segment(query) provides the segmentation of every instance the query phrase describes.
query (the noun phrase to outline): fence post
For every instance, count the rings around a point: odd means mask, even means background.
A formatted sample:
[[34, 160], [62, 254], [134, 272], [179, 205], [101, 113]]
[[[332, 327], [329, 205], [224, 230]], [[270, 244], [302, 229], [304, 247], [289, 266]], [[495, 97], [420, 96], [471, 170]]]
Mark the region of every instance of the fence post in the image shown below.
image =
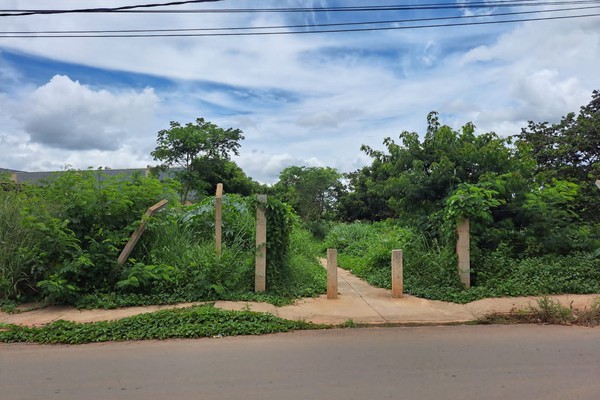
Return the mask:
[[338, 288], [337, 265], [337, 249], [327, 249], [327, 299], [338, 299]]
[[470, 288], [470, 228], [469, 219], [465, 219], [457, 226], [457, 234], [458, 236], [456, 246], [456, 251], [458, 258], [458, 271], [460, 279], [466, 289]]
[[264, 292], [266, 289], [266, 267], [267, 245], [267, 232], [266, 209], [267, 195], [257, 195], [256, 224], [256, 247], [255, 270], [255, 292]]
[[403, 298], [403, 254], [402, 250], [393, 250], [391, 262], [392, 262], [392, 298]]
[[217, 185], [215, 201], [215, 245], [216, 253], [220, 255], [222, 247], [222, 202], [223, 184], [219, 182]]
[[138, 242], [141, 236], [145, 230], [146, 224], [146, 218], [153, 216], [157, 212], [164, 208], [168, 203], [168, 201], [164, 199], [147, 209], [145, 216], [140, 223], [134, 232], [131, 236], [128, 242], [120, 254], [117, 260], [117, 265], [123, 265], [127, 260], [133, 249]]

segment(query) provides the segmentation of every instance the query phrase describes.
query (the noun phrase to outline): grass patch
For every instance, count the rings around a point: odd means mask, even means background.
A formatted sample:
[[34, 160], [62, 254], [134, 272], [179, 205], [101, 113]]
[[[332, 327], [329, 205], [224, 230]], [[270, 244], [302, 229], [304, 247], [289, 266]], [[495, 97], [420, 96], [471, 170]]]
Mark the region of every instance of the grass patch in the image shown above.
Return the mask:
[[537, 306], [530, 306], [525, 309], [514, 309], [507, 313], [496, 313], [488, 314], [478, 321], [485, 324], [512, 323], [544, 324], [563, 325], [600, 326], [600, 297], [598, 297], [592, 305], [583, 309], [574, 309], [572, 305], [564, 306], [558, 301], [545, 296], [538, 300]]
[[26, 342], [48, 344], [79, 344], [96, 342], [184, 338], [216, 337], [246, 335], [256, 335], [305, 329], [317, 329], [326, 327], [302, 321], [292, 321], [279, 318], [270, 314], [247, 311], [231, 311], [218, 309], [210, 305], [205, 305], [181, 309], [161, 311], [129, 317], [121, 320], [80, 324], [61, 320], [41, 327], [28, 327], [12, 325], [7, 326], [0, 333], [0, 342]]

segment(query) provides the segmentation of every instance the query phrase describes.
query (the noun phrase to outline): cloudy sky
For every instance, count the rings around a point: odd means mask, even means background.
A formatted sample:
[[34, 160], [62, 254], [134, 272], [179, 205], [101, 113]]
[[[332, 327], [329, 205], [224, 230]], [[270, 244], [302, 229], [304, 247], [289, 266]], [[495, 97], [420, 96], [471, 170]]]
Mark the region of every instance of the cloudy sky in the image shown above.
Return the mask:
[[[275, 182], [280, 171], [288, 165], [331, 166], [348, 173], [369, 162], [359, 149], [362, 143], [380, 149], [383, 137], [397, 137], [403, 130], [423, 132], [428, 111], [440, 111], [442, 122], [457, 128], [472, 120], [479, 132], [494, 131], [503, 136], [517, 134], [528, 120], [553, 122], [590, 101], [592, 89], [600, 89], [600, 16], [545, 21], [403, 29], [414, 25], [462, 23], [591, 14], [600, 14], [600, 2], [513, 1], [508, 8], [506, 1], [310, 0], [225, 0], [151, 10], [230, 10], [222, 13], [103, 13], [0, 16], [0, 167], [31, 171], [107, 166], [113, 168], [143, 167], [154, 163], [150, 155], [156, 144], [157, 131], [169, 127], [169, 121], [189, 122], [202, 117], [222, 127], [241, 128], [246, 138], [235, 161], [253, 178], [265, 183]], [[467, 16], [475, 18], [310, 28], [257, 29], [251, 32], [274, 32], [392, 27], [397, 29], [337, 33], [240, 36], [136, 37], [7, 37], [18, 32], [155, 29], [258, 27], [390, 21]], [[0, 0], [1, 10], [93, 8], [152, 3], [148, 0], [34, 0], [20, 1]], [[324, 7], [361, 7], [406, 5], [405, 9], [351, 12], [317, 10]], [[304, 12], [231, 12], [231, 8], [310, 8]], [[538, 14], [496, 15], [577, 7], [585, 9]], [[462, 5], [458, 8], [413, 9], [424, 4]], [[244, 32], [248, 31], [186, 31], [195, 34]], [[494, 7], [472, 8], [475, 3]]]

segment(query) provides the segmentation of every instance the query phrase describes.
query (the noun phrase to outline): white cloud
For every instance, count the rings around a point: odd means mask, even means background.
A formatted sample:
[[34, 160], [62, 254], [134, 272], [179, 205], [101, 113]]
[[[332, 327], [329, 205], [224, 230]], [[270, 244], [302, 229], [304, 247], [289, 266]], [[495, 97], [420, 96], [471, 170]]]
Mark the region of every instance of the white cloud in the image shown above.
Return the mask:
[[95, 90], [76, 81], [72, 81], [69, 77], [56, 75], [46, 84], [33, 91], [21, 104], [21, 110], [16, 117], [21, 123], [33, 142], [56, 148], [72, 150], [117, 150], [132, 136], [139, 135], [143, 129], [148, 127], [148, 119], [152, 117], [159, 99], [151, 89], [135, 92], [113, 93], [103, 89]]

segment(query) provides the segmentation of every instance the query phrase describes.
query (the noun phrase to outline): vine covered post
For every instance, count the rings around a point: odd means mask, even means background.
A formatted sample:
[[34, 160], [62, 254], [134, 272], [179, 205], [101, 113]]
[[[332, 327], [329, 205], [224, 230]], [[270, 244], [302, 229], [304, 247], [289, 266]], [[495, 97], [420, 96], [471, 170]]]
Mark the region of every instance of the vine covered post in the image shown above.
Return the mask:
[[217, 254], [221, 254], [222, 242], [222, 204], [223, 184], [219, 182], [217, 185], [215, 201], [215, 248]]
[[456, 251], [458, 258], [458, 271], [460, 279], [466, 289], [470, 289], [470, 226], [469, 219], [465, 218], [459, 224], [457, 228], [457, 236]]
[[255, 270], [255, 292], [264, 292], [266, 289], [266, 266], [267, 244], [267, 230], [266, 211], [267, 195], [257, 195], [256, 222], [256, 247]]
[[338, 288], [337, 265], [337, 249], [327, 249], [327, 299], [338, 299]]

